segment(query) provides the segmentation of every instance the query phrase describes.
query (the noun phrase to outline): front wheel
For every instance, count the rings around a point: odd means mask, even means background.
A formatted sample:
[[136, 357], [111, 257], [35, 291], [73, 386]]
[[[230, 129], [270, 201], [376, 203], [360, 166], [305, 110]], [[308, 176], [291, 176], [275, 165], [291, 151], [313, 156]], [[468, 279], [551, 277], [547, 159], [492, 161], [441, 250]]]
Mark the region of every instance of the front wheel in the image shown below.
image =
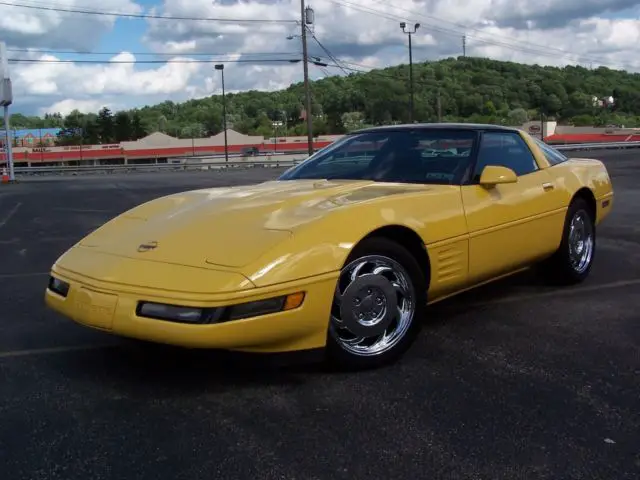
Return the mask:
[[567, 212], [561, 244], [555, 254], [541, 265], [544, 274], [551, 283], [560, 284], [573, 284], [581, 282], [586, 279], [590, 272], [595, 255], [596, 247], [596, 231], [594, 215], [584, 199], [578, 198], [571, 203]]
[[332, 306], [327, 341], [327, 353], [330, 363], [341, 368], [356, 369], [377, 367], [395, 360], [409, 348], [416, 336], [426, 303], [426, 282], [419, 264], [409, 251], [395, 242], [382, 238], [371, 238], [362, 242], [352, 253], [341, 273], [337, 284]]

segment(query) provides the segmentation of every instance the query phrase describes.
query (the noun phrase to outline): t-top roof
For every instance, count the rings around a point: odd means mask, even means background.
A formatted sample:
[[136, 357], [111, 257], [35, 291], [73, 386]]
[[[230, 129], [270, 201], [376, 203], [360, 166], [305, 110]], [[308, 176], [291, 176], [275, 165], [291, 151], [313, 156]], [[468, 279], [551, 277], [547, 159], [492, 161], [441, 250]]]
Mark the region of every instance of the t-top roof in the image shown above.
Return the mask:
[[392, 131], [428, 130], [443, 129], [472, 130], [490, 130], [497, 131], [514, 132], [518, 131], [518, 128], [499, 125], [489, 124], [461, 123], [416, 123], [412, 124], [389, 125], [365, 128], [351, 132], [352, 134], [359, 133], [366, 133]]

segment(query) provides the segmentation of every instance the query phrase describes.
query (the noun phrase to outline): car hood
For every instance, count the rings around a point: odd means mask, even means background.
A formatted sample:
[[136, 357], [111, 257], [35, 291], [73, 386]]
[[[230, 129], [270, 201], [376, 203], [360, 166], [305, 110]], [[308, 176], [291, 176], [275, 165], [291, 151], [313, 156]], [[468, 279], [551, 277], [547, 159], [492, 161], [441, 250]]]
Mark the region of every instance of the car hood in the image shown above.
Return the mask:
[[298, 228], [328, 214], [331, 210], [415, 190], [411, 186], [396, 184], [381, 184], [368, 181], [335, 181], [297, 180], [293, 181], [274, 181], [255, 185], [197, 190], [171, 195], [147, 202], [113, 219], [80, 241], [78, 247], [126, 257], [192, 266], [200, 266], [240, 268], [254, 261], [281, 242], [290, 241]]

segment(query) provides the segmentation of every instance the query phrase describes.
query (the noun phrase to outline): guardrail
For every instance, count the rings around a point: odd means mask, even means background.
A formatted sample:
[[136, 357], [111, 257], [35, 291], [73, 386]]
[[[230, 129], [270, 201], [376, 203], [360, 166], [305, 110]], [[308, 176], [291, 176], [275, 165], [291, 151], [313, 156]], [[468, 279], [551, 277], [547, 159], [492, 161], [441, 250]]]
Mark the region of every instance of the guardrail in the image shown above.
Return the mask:
[[231, 161], [227, 162], [223, 161], [200, 162], [194, 163], [166, 163], [95, 165], [59, 166], [46, 166], [16, 167], [14, 170], [16, 175], [28, 175], [49, 174], [53, 173], [62, 174], [72, 173], [73, 174], [105, 172], [103, 173], [130, 172], [137, 172], [165, 170], [183, 171], [190, 170], [205, 170], [239, 168], [281, 168], [294, 166], [303, 160], [271, 160]]
[[[260, 160], [260, 156], [255, 156], [243, 161], [232, 160], [225, 162], [222, 155], [219, 160], [196, 162], [190, 162], [186, 158], [184, 162], [178, 163], [118, 164], [108, 165], [48, 166], [15, 167], [15, 175], [63, 174], [98, 173], [102, 172], [106, 174], [120, 172], [137, 172], [165, 170], [183, 171], [188, 170], [203, 170], [237, 168], [276, 168], [291, 167], [301, 162], [304, 158], [289, 160], [278, 160], [277, 156], [268, 160]], [[595, 143], [551, 145], [555, 149], [562, 151], [601, 150], [635, 148], [640, 148], [640, 142], [612, 142], [610, 143]], [[208, 158], [220, 158], [217, 154]]]
[[548, 144], [552, 147], [558, 150], [572, 151], [596, 149], [602, 149], [600, 150], [611, 149], [640, 148], [640, 141], [631, 141], [629, 142], [586, 143], [566, 144]]

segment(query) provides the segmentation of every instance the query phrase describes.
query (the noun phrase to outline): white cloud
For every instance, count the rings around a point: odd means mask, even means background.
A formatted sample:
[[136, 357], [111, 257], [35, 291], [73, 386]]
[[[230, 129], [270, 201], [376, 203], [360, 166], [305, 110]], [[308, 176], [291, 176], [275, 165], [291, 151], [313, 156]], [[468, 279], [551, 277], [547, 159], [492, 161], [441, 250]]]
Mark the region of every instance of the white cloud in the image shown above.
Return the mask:
[[117, 106], [107, 103], [102, 102], [99, 100], [80, 100], [66, 99], [55, 103], [47, 107], [40, 108], [37, 114], [42, 115], [52, 112], [58, 112], [63, 115], [67, 115], [72, 111], [77, 109], [79, 111], [83, 113], [95, 113], [106, 106], [111, 109], [117, 109]]
[[[63, 12], [2, 5], [0, 9], [0, 35], [7, 44], [15, 46], [24, 46], [44, 48], [67, 48], [90, 49], [94, 47], [103, 35], [113, 27], [116, 17], [104, 15], [86, 15]], [[101, 0], [98, 6], [84, 0], [57, 0], [53, 2], [38, 2], [18, 0], [7, 0], [6, 3], [65, 9], [99, 10], [112, 13], [138, 14], [142, 12], [143, 8], [132, 0]]]
[[58, 58], [52, 55], [38, 55], [42, 63], [19, 64], [11, 69], [14, 87], [14, 94], [18, 103], [21, 96], [40, 96], [46, 98], [62, 98], [45, 110], [49, 112], [74, 104], [87, 106], [104, 102], [111, 104], [116, 100], [121, 101], [123, 96], [131, 98], [167, 98], [174, 94], [181, 94], [189, 87], [189, 83], [201, 68], [203, 64], [191, 63], [178, 63], [189, 59], [182, 57], [174, 57], [166, 63], [160, 64], [157, 68], [141, 69], [134, 63], [115, 63], [119, 62], [136, 62], [136, 57], [130, 53], [124, 52], [111, 58], [108, 64], [96, 64], [55, 63]]
[[[462, 36], [466, 34], [467, 54], [530, 63], [561, 65], [568, 63], [640, 70], [636, 49], [640, 36], [640, 23], [633, 9], [638, 0], [575, 0], [530, 2], [523, 0], [331, 0], [313, 0], [316, 36], [334, 55], [348, 62], [347, 67], [359, 69], [377, 68], [408, 61], [407, 37], [400, 29], [399, 22], [420, 23], [420, 27], [412, 39], [415, 62], [462, 55]], [[298, 20], [300, 0], [165, 0], [151, 9], [151, 13], [196, 18], [201, 21], [175, 20], [149, 20], [139, 39], [155, 52], [199, 59], [300, 59], [300, 36], [288, 40], [287, 36], [300, 34], [297, 24], [245, 23], [228, 23], [205, 20], [211, 18]], [[66, 64], [32, 64], [11, 66], [16, 93], [49, 109], [66, 109], [75, 104], [89, 109], [94, 105], [131, 105], [150, 104], [169, 99], [177, 101], [220, 93], [220, 76], [211, 64], [168, 63], [148, 68], [140, 64], [111, 64], [104, 65]], [[10, 45], [57, 49], [72, 48], [94, 49], [100, 39], [106, 39], [114, 18], [42, 12], [28, 12], [0, 7], [0, 37], [8, 37]], [[226, 63], [225, 81], [228, 92], [250, 89], [274, 90], [302, 80], [302, 64], [266, 62], [258, 63]], [[55, 6], [70, 5], [107, 11], [140, 12], [142, 7], [130, 0], [102, 0], [99, 6], [88, 7], [88, 1], [56, 0]], [[309, 38], [309, 53], [326, 57], [325, 53], [313, 38]], [[324, 76], [322, 71], [312, 65], [310, 72], [313, 78]], [[124, 52], [113, 59], [135, 60], [132, 54]], [[332, 73], [340, 73], [337, 68], [327, 68]]]

